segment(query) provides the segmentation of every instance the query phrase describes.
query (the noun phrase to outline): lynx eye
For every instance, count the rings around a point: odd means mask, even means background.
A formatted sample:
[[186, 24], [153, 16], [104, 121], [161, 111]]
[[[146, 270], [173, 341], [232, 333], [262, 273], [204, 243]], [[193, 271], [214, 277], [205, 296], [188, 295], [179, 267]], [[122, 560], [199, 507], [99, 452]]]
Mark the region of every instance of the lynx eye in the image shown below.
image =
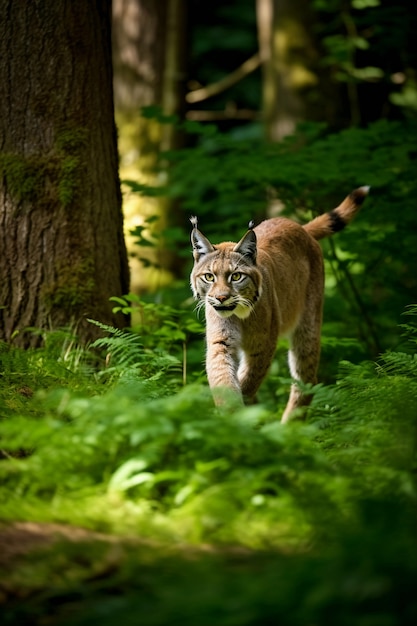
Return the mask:
[[203, 276], [204, 280], [207, 282], [214, 282], [215, 277], [214, 276], [212, 273], [205, 273]]
[[243, 276], [244, 275], [240, 272], [235, 272], [231, 274], [231, 281], [233, 282], [237, 282], [241, 280]]

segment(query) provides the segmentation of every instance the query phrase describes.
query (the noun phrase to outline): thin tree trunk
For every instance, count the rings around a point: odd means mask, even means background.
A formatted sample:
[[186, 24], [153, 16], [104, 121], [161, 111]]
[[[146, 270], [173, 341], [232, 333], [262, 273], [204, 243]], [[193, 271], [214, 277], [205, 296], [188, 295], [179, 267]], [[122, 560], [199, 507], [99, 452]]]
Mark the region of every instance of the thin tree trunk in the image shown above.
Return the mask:
[[113, 0], [113, 50], [115, 103], [117, 111], [129, 114], [139, 114], [141, 107], [149, 106], [161, 101], [162, 95], [162, 80], [165, 51], [165, 28], [167, 5], [167, 0]]
[[[165, 115], [181, 116], [185, 101], [184, 92], [185, 66], [185, 31], [186, 5], [185, 0], [113, 0], [114, 37], [113, 44], [115, 99], [121, 154], [121, 170], [122, 178], [134, 180], [154, 188], [167, 181], [159, 160], [161, 152], [178, 147], [180, 135], [172, 124], [161, 124], [155, 119], [142, 116], [141, 111], [143, 107], [159, 107]], [[129, 194], [125, 197], [124, 207], [127, 229], [132, 231], [138, 226], [148, 228], [147, 237], [151, 240], [154, 233], [158, 237], [154, 248], [138, 246], [134, 237], [127, 236], [127, 243], [131, 256], [132, 290], [136, 292], [157, 288], [172, 281], [173, 275], [178, 275], [183, 261], [174, 250], [169, 250], [163, 234], [167, 227], [175, 225], [178, 218], [175, 203], [165, 198]], [[159, 219], [151, 226], [147, 226], [146, 220], [155, 216]], [[146, 266], [141, 262], [146, 259]]]
[[257, 16], [259, 45], [263, 72], [263, 116], [267, 138], [274, 141], [279, 141], [285, 136], [293, 133], [298, 122], [307, 120], [312, 121], [324, 121], [332, 125], [340, 112], [338, 104], [340, 98], [339, 87], [331, 81], [328, 72], [320, 63], [321, 55], [314, 31], [314, 11], [309, 0], [257, 0]]
[[113, 112], [111, 46], [111, 5], [110, 0], [74, 2], [70, 0], [48, 0], [26, 2], [0, 1], [0, 82], [2, 89], [0, 110], [0, 338], [7, 341], [13, 337], [18, 344], [27, 345], [36, 341], [23, 332], [26, 327], [47, 328], [74, 325], [84, 340], [94, 335], [94, 327], [85, 321], [88, 316], [109, 323], [116, 323], [108, 297], [128, 292], [128, 268], [123, 232], [116, 137]]

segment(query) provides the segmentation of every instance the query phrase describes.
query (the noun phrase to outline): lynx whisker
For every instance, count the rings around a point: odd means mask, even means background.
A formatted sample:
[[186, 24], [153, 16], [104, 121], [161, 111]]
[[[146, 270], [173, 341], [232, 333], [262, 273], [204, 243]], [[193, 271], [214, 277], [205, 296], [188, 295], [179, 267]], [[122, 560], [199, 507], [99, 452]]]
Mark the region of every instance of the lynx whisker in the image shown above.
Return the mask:
[[204, 309], [205, 305], [205, 301], [204, 300], [200, 300], [196, 302], [194, 309], [198, 317], [200, 316], [200, 314]]
[[254, 302], [247, 298], [240, 296], [237, 299], [238, 304], [240, 304], [248, 308], [252, 311], [254, 310]]

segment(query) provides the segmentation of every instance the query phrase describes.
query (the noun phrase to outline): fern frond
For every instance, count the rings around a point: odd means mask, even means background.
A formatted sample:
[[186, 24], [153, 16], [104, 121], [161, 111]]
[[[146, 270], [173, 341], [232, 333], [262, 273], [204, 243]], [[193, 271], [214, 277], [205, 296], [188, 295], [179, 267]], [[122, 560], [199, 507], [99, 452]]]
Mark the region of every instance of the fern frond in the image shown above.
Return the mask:
[[108, 352], [115, 364], [121, 367], [130, 367], [142, 361], [145, 357], [145, 351], [139, 336], [129, 331], [116, 328], [94, 320], [87, 320], [112, 336], [99, 338], [92, 343], [89, 347], [104, 349]]
[[383, 355], [381, 364], [377, 364], [377, 372], [390, 376], [401, 376], [416, 379], [417, 377], [417, 354], [409, 354], [401, 352], [388, 352]]
[[[142, 380], [153, 382], [161, 379], [168, 371], [175, 375], [181, 372], [181, 364], [177, 358], [160, 350], [149, 348], [143, 345], [140, 335], [130, 330], [119, 329], [93, 320], [89, 320], [111, 336], [99, 338], [92, 343], [90, 347], [104, 349], [107, 353], [106, 363], [108, 367], [99, 375], [103, 376], [114, 375], [121, 381]], [[165, 385], [161, 385], [160, 392], [162, 396], [168, 391], [173, 392], [172, 384], [177, 385], [176, 380], [172, 381], [165, 380]]]

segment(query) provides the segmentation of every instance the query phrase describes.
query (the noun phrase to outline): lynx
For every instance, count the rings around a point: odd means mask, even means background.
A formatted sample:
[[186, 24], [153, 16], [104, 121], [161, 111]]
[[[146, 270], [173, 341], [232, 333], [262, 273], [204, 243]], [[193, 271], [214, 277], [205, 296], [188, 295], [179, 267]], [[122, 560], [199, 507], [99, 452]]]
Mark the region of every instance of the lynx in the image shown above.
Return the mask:
[[275, 352], [278, 338], [284, 336], [289, 339], [289, 367], [293, 381], [288, 402], [282, 417], [283, 423], [306, 410], [293, 412], [309, 404], [312, 397], [302, 391], [297, 382], [316, 384], [320, 350], [320, 339], [324, 283], [323, 255], [317, 241], [343, 229], [355, 216], [369, 191], [369, 187], [360, 187], [349, 194], [337, 208], [319, 216], [303, 226], [286, 218], [267, 219], [255, 227], [253, 221], [249, 225], [249, 229], [238, 243], [226, 242], [214, 245], [199, 231], [196, 217], [191, 218], [192, 225], [191, 240], [193, 249], [194, 265], [191, 275], [191, 287], [198, 306], [206, 306], [206, 368], [208, 380], [216, 404], [221, 404], [223, 396], [219, 388], [232, 389], [239, 403], [252, 404], [256, 402], [256, 394], [268, 371]]

